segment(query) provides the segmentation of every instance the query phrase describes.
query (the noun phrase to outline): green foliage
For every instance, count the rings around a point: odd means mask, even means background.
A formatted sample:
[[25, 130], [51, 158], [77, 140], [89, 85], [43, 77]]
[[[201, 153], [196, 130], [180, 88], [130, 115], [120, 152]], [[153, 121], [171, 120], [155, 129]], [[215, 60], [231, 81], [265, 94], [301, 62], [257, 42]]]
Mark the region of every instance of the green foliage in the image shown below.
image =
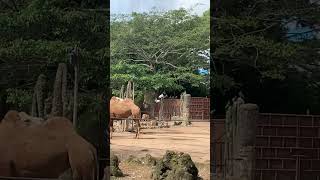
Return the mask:
[[11, 60], [18, 61], [22, 59], [24, 60], [35, 61], [44, 59], [48, 60], [48, 62], [52, 63], [57, 62], [61, 62], [62, 59], [66, 60], [66, 47], [70, 47], [72, 45], [71, 43], [67, 43], [60, 41], [53, 41], [31, 40], [26, 40], [19, 39], [8, 42], [7, 44], [2, 44], [0, 48], [0, 58], [6, 60]]
[[17, 106], [18, 110], [22, 110], [28, 107], [32, 102], [32, 93], [28, 91], [24, 90], [14, 89], [10, 88], [8, 89], [7, 90], [7, 98], [6, 103], [8, 103], [13, 104]]
[[197, 52], [209, 49], [209, 10], [202, 16], [196, 16], [183, 9], [161, 12], [153, 11], [149, 13], [132, 13], [131, 19], [124, 21], [122, 16], [115, 17], [111, 25], [111, 85], [114, 93], [120, 90], [121, 86], [126, 84], [127, 81], [132, 80], [135, 82], [136, 92], [147, 91], [155, 91], [159, 92], [165, 90], [168, 92], [180, 92], [186, 89], [189, 84], [192, 87], [199, 87], [201, 83], [208, 84], [206, 77], [194, 73], [199, 67], [209, 68], [209, 64], [204, 58], [199, 56]]
[[[49, 67], [56, 66], [61, 62], [67, 62], [68, 58], [68, 50], [76, 45], [80, 46], [80, 55], [81, 53], [80, 66], [81, 70], [80, 75], [80, 85], [82, 89], [87, 89], [91, 86], [96, 89], [106, 88], [105, 72], [108, 68], [106, 59], [107, 45], [107, 38], [108, 18], [106, 14], [96, 9], [91, 10], [86, 8], [97, 7], [102, 4], [95, 1], [70, 1], [63, 5], [61, 1], [31, 0], [18, 3], [19, 11], [14, 13], [10, 8], [1, 11], [0, 22], [1, 27], [0, 32], [0, 57], [3, 69], [2, 72], [12, 71], [17, 65], [26, 71], [35, 73], [40, 69], [45, 70]], [[20, 74], [16, 74], [11, 80], [7, 87], [12, 87], [12, 84], [16, 84], [23, 81], [27, 84], [31, 80], [29, 75], [24, 79], [20, 77]], [[55, 74], [50, 72], [46, 72], [50, 79], [53, 79]], [[32, 89], [32, 86], [27, 87]], [[89, 5], [90, 3], [95, 5]], [[24, 84], [20, 84], [25, 87]], [[104, 73], [99, 72], [104, 71]]]
[[[224, 113], [224, 108], [226, 101], [234, 91], [242, 90], [245, 95], [247, 102], [259, 103], [261, 111], [276, 112], [290, 112], [297, 113], [305, 112], [307, 103], [316, 113], [318, 109], [314, 102], [318, 101], [319, 87], [308, 85], [315, 84], [318, 70], [318, 66], [320, 55], [314, 45], [319, 44], [319, 40], [307, 40], [303, 42], [290, 42], [286, 37], [287, 29], [285, 26], [285, 19], [291, 22], [295, 20], [302, 21], [312, 25], [319, 16], [320, 7], [311, 4], [306, 1], [294, 1], [290, 2], [286, 1], [235, 1], [225, 0], [219, 6], [216, 15], [213, 19], [212, 26], [212, 53], [214, 73], [211, 73], [212, 87], [214, 94], [213, 98], [221, 100], [213, 107], [220, 113]], [[292, 91], [295, 87], [294, 84], [302, 83], [300, 78], [304, 79], [304, 86], [299, 87], [299, 91], [305, 102], [294, 103], [288, 99], [295, 99], [298, 93]], [[306, 92], [314, 95], [314, 98], [307, 97]], [[276, 97], [271, 97], [271, 92], [277, 93]], [[279, 107], [275, 108], [275, 104], [279, 104]], [[226, 99], [220, 98], [222, 94]], [[307, 72], [312, 70], [312, 75]]]

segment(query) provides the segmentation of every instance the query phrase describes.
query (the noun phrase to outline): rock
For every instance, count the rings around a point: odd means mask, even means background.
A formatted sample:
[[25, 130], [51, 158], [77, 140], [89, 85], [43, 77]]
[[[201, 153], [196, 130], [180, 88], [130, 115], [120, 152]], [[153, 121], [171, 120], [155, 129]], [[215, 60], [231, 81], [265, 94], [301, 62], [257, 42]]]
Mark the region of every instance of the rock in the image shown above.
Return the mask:
[[174, 121], [174, 124], [172, 125], [177, 126], [182, 124], [182, 121], [178, 122], [180, 121]]
[[142, 164], [142, 163], [140, 159], [132, 155], [130, 155], [128, 159], [125, 161], [128, 163], [138, 164]]
[[157, 162], [157, 160], [149, 154], [146, 154], [146, 156], [142, 158], [141, 159], [142, 164], [144, 164], [150, 166], [155, 166]]
[[132, 155], [130, 155], [128, 159], [126, 161], [127, 163], [134, 164], [144, 165], [151, 166], [155, 166], [157, 162], [157, 160], [149, 154], [146, 154], [146, 156], [141, 158], [138, 158]]
[[159, 161], [158, 162], [154, 168], [151, 178], [154, 180], [185, 180], [197, 180], [199, 179], [198, 174], [198, 170], [191, 158], [189, 154], [182, 153], [178, 153], [171, 151], [167, 151], [163, 158]]
[[110, 175], [112, 176], [119, 177], [123, 177], [124, 175], [120, 169], [119, 166], [119, 160], [117, 156], [113, 154], [111, 154], [110, 159]]

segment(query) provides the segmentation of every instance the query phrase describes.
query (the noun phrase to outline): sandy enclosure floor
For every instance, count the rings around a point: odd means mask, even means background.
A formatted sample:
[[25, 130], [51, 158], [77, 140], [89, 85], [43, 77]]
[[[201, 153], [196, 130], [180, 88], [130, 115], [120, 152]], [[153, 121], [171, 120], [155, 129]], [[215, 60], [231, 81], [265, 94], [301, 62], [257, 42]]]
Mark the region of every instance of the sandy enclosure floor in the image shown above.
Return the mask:
[[210, 126], [209, 122], [193, 122], [191, 126], [187, 127], [178, 127], [150, 129], [141, 129], [140, 139], [134, 139], [135, 134], [126, 132], [113, 133], [113, 137], [111, 140], [111, 151], [117, 155], [121, 159], [120, 168], [129, 176], [119, 179], [147, 179], [151, 173], [151, 169], [148, 167], [131, 167], [123, 161], [131, 155], [138, 157], [144, 157], [147, 153], [152, 155], [154, 157], [161, 158], [165, 154], [166, 150], [170, 150], [188, 153], [196, 164], [199, 170], [200, 176], [205, 179], [209, 179], [210, 169]]
[[209, 122], [193, 122], [192, 126], [186, 127], [156, 128], [158, 129], [141, 129], [140, 139], [134, 139], [135, 134], [126, 132], [113, 133], [113, 137], [111, 140], [111, 151], [120, 156], [120, 159], [126, 158], [130, 155], [134, 155], [138, 157], [144, 156], [148, 153], [155, 157], [162, 157], [167, 150], [171, 150], [183, 152], [188, 153], [191, 155], [193, 161], [200, 163], [210, 163], [210, 126]]

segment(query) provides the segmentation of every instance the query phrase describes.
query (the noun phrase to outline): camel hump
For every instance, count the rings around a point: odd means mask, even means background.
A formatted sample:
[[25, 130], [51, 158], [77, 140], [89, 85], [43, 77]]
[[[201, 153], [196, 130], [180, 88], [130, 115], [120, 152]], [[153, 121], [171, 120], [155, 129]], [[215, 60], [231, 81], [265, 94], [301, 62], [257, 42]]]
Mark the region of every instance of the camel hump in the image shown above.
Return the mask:
[[71, 131], [73, 130], [73, 125], [70, 120], [64, 117], [52, 117], [48, 119], [47, 119], [44, 124], [44, 126], [50, 129], [59, 129], [63, 130], [68, 129]]
[[20, 121], [20, 117], [18, 111], [13, 110], [9, 110], [5, 115], [2, 121], [2, 123], [18, 123], [16, 122]]
[[114, 96], [112, 96], [111, 100], [116, 101], [123, 101], [124, 99]]

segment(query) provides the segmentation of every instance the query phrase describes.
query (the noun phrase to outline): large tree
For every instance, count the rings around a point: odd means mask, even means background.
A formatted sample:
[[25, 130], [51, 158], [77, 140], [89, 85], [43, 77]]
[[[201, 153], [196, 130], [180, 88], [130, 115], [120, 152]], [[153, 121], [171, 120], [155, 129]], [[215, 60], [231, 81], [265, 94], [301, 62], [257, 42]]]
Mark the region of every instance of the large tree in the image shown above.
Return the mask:
[[252, 1], [236, 1], [228, 0], [226, 1], [219, 1], [214, 4], [214, 15], [212, 18], [212, 63], [214, 71], [211, 75], [212, 85], [212, 92], [216, 101], [214, 107], [218, 113], [224, 113], [224, 106], [229, 99], [241, 90], [245, 95], [247, 102], [259, 103], [261, 111], [272, 112], [303, 113], [309, 107], [313, 113], [320, 113], [319, 104], [320, 91], [317, 77], [320, 57], [318, 51], [319, 39], [312, 38], [304, 39], [300, 41], [292, 41], [288, 36], [296, 36], [311, 33], [305, 31], [288, 34], [288, 25], [293, 22], [299, 25], [310, 26], [312, 31], [318, 30], [313, 26], [319, 18], [319, 6], [305, 1], [262, 1], [258, 0]]
[[[209, 69], [208, 55], [205, 51], [209, 49], [209, 41], [210, 37], [209, 28], [209, 11], [207, 11], [201, 16], [193, 15], [185, 9], [181, 9], [164, 12], [152, 11], [148, 13], [134, 13], [128, 16], [115, 16], [111, 24], [111, 85], [115, 93], [120, 89], [122, 85], [131, 79], [135, 82], [137, 93], [141, 95], [145, 92], [153, 92], [160, 93], [165, 90], [167, 93], [179, 95], [182, 91], [186, 90], [191, 94], [204, 96], [208, 94], [209, 81], [207, 76], [204, 76], [197, 73], [198, 68], [202, 68]], [[196, 92], [202, 90], [202, 94]]]

